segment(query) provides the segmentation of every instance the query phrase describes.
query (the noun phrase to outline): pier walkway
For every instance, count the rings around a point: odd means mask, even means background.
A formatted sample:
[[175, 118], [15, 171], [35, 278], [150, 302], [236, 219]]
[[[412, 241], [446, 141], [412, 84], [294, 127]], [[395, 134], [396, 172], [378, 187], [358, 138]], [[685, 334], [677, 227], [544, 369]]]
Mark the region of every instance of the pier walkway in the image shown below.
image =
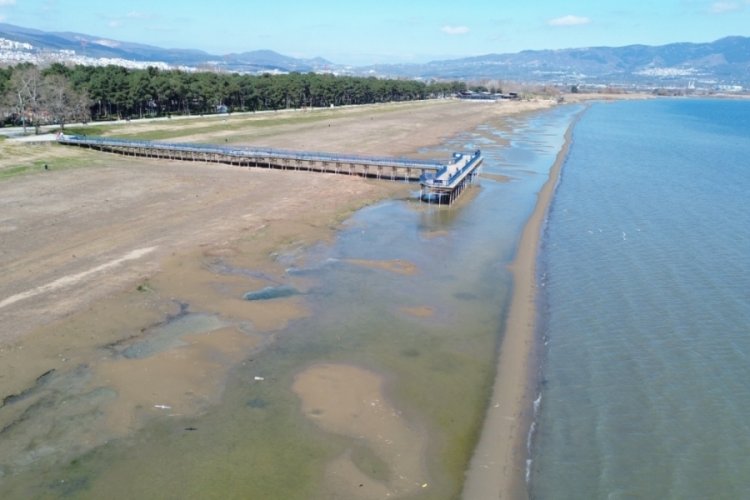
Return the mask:
[[220, 163], [248, 167], [256, 167], [311, 171], [362, 176], [372, 178], [420, 182], [422, 186], [422, 200], [451, 203], [463, 189], [467, 181], [473, 179], [482, 158], [479, 151], [471, 155], [456, 152], [448, 165], [435, 160], [420, 160], [404, 158], [284, 150], [280, 149], [186, 143], [175, 143], [60, 134], [57, 139], [58, 144], [76, 146], [130, 156], [176, 160]]
[[178, 160], [223, 163], [232, 165], [325, 172], [331, 173], [357, 175], [381, 179], [417, 181], [424, 172], [436, 172], [444, 166], [438, 161], [318, 152], [293, 151], [278, 149], [186, 143], [174, 143], [69, 135], [60, 135], [57, 140], [61, 144], [78, 146], [132, 156]]
[[421, 199], [432, 202], [451, 204], [467, 186], [471, 184], [479, 174], [479, 169], [483, 160], [480, 149], [471, 154], [454, 153], [452, 161], [435, 172], [425, 172], [420, 179]]

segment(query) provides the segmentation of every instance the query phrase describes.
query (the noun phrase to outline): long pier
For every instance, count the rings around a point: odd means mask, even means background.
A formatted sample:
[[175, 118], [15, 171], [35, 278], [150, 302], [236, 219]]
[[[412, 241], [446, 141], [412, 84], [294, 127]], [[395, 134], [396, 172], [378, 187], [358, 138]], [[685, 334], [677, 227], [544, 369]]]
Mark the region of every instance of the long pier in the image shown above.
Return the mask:
[[[473, 179], [473, 173], [482, 161], [479, 150], [472, 155], [455, 153], [450, 163], [446, 164], [435, 160], [420, 160], [404, 158], [286, 150], [280, 149], [186, 143], [175, 143], [60, 134], [57, 139], [59, 144], [81, 147], [120, 154], [127, 156], [220, 163], [246, 167], [255, 167], [297, 170], [354, 175], [370, 178], [422, 182], [422, 200], [451, 203], [464, 188], [466, 182], [456, 182], [456, 171], [462, 180], [468, 175], [469, 180]], [[423, 183], [428, 178], [433, 184], [445, 182], [438, 188], [427, 188]], [[433, 201], [425, 193], [441, 193]], [[452, 173], [446, 178], [446, 171]]]
[[424, 172], [436, 172], [444, 166], [438, 161], [401, 158], [315, 152], [295, 151], [279, 149], [185, 143], [174, 143], [69, 135], [62, 135], [57, 139], [60, 144], [77, 146], [131, 156], [177, 160], [221, 163], [240, 166], [301, 170], [354, 175], [382, 179], [417, 181]]

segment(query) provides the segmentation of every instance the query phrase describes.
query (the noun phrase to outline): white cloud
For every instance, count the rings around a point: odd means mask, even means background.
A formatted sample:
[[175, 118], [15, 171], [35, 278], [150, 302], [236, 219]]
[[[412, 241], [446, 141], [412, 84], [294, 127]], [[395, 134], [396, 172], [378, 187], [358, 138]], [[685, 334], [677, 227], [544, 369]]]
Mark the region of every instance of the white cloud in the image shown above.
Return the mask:
[[[8, 7], [13, 6], [16, 4], [16, 0], [0, 0], [0, 7]], [[6, 18], [8, 17], [4, 14], [0, 14], [0, 22], [5, 22]]]
[[742, 9], [744, 7], [741, 3], [733, 1], [717, 1], [710, 6], [709, 11], [714, 14], [721, 14], [730, 12], [734, 12]]
[[123, 27], [131, 24], [134, 22], [150, 20], [154, 17], [150, 14], [142, 12], [132, 11], [126, 14], [118, 16], [110, 16], [103, 14], [98, 15], [106, 22], [107, 27], [115, 29]]
[[131, 11], [126, 16], [127, 18], [132, 19], [150, 19], [152, 16], [149, 14], [141, 12]]
[[572, 15], [567, 15], [561, 17], [549, 20], [547, 24], [550, 26], [572, 26], [585, 25], [590, 23], [591, 21], [588, 17], [584, 17]]
[[470, 31], [468, 27], [464, 26], [454, 26], [446, 25], [441, 28], [441, 32], [451, 35], [462, 35], [467, 33]]
[[46, 14], [50, 13], [52, 14], [56, 14], [58, 9], [58, 0], [46, 0], [42, 5], [42, 6], [41, 10]]

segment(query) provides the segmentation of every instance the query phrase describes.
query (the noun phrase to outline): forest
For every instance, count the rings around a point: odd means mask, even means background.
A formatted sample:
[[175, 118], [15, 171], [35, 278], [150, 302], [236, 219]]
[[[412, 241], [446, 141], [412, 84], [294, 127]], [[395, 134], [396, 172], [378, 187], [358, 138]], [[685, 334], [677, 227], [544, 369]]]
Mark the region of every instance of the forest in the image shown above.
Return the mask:
[[464, 82], [424, 82], [413, 80], [383, 79], [372, 77], [335, 76], [330, 74], [302, 73], [253, 75], [204, 71], [161, 70], [157, 68], [129, 69], [114, 65], [99, 67], [55, 63], [43, 69], [27, 64], [0, 69], [0, 111], [4, 125], [40, 126], [49, 123], [65, 124], [75, 121], [103, 120], [285, 109], [289, 108], [322, 107], [416, 100], [444, 97], [467, 88]]

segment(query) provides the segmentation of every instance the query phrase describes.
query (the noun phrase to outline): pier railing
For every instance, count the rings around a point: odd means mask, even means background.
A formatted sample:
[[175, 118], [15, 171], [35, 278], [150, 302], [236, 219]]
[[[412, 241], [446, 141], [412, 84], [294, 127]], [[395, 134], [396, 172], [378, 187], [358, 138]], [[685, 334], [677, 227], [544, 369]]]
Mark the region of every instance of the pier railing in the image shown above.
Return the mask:
[[57, 140], [61, 144], [78, 146], [135, 156], [157, 157], [182, 160], [218, 162], [247, 166], [257, 166], [275, 168], [322, 171], [382, 178], [388, 178], [415, 181], [419, 179], [424, 172], [435, 172], [443, 168], [443, 164], [435, 160], [423, 160], [406, 158], [289, 150], [270, 148], [264, 148], [187, 143], [168, 143], [164, 142], [70, 135], [60, 135]]
[[445, 202], [449, 204], [453, 202], [468, 185], [473, 183], [474, 179], [479, 175], [479, 169], [483, 160], [480, 149], [471, 154], [454, 153], [452, 161], [434, 173], [430, 172], [423, 173], [420, 179], [421, 193], [421, 198], [432, 202], [441, 203]]
[[455, 153], [448, 165], [435, 160], [423, 160], [407, 158], [290, 150], [239, 146], [165, 142], [60, 134], [57, 139], [60, 144], [82, 147], [132, 156], [188, 161], [198, 161], [231, 164], [239, 166], [302, 170], [353, 175], [383, 179], [411, 181], [420, 181], [422, 199], [451, 203], [478, 174], [478, 168], [482, 161], [481, 153], [478, 149], [474, 154]]

